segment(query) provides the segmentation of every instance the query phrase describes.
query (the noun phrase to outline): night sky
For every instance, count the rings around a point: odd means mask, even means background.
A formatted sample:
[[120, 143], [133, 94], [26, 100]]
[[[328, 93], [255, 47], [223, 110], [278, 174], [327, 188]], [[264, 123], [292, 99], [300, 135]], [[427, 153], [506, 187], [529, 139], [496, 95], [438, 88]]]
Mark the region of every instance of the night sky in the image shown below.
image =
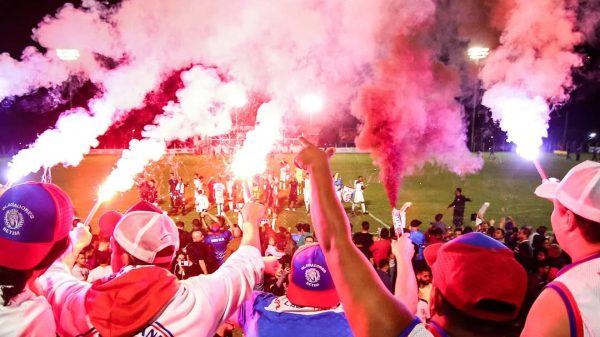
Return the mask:
[[[549, 132], [550, 140], [556, 143], [561, 143], [564, 135], [565, 118], [568, 111], [568, 119], [567, 141], [585, 142], [590, 132], [600, 132], [600, 46], [585, 44], [578, 47], [578, 51], [584, 56], [584, 66], [580, 69], [575, 70], [573, 75], [576, 86], [569, 101], [554, 107]], [[0, 148], [0, 152], [5, 152], [7, 147], [21, 148], [34, 141], [37, 135], [53, 125], [61, 112], [69, 108], [63, 104], [52, 104], [52, 95], [64, 97], [70, 94], [66, 83], [63, 87], [57, 88], [50, 93], [43, 88], [25, 97], [8, 98], [0, 103], [0, 144], [6, 148]], [[52, 14], [67, 1], [57, 0], [1, 0], [0, 5], [0, 29], [3, 33], [0, 43], [0, 52], [6, 52], [16, 59], [27, 45], [36, 46], [30, 37], [33, 30], [45, 15]], [[177, 80], [163, 85], [165, 95], [156, 95], [146, 108], [136, 113], [134, 118], [124, 122], [123, 128], [139, 130], [146, 123], [150, 122], [155, 114], [159, 112], [161, 104], [174, 94], [178, 86]], [[87, 83], [75, 83], [76, 91], [72, 104], [85, 106], [86, 100], [93, 95], [95, 88]], [[101, 138], [101, 144], [105, 146], [109, 143], [126, 145], [128, 136], [123, 137], [123, 132], [117, 127]], [[78, 6], [81, 1], [69, 1]], [[117, 4], [117, 0], [106, 1]], [[136, 137], [136, 130], [130, 134]]]

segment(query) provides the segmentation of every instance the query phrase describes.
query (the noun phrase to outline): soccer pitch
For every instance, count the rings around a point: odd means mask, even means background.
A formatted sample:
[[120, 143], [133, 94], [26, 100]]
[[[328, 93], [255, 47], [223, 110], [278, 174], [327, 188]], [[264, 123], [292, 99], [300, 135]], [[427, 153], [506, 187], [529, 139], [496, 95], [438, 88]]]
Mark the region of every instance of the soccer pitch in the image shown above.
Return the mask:
[[[468, 215], [477, 211], [483, 202], [491, 203], [485, 218], [498, 220], [502, 216], [512, 216], [518, 225], [528, 224], [533, 226], [550, 225], [551, 203], [533, 196], [533, 191], [541, 180], [533, 164], [512, 153], [498, 153], [493, 161], [484, 153], [485, 165], [479, 173], [461, 178], [438, 166], [428, 165], [412, 176], [405, 179], [400, 191], [398, 206], [409, 200], [414, 204], [407, 214], [407, 220], [416, 218], [421, 220], [425, 229], [436, 213], [443, 213], [445, 222], [451, 224], [452, 210], [447, 208], [453, 197], [455, 187], [461, 187], [464, 194], [474, 200], [466, 205], [465, 220], [468, 224]], [[79, 166], [67, 168], [59, 167], [52, 169], [53, 182], [62, 187], [71, 197], [76, 208], [76, 214], [82, 219], [86, 217], [96, 197], [98, 187], [108, 175], [118, 159], [117, 155], [88, 155]], [[227, 160], [221, 157], [186, 155], [169, 155], [148, 170], [158, 183], [160, 195], [164, 198], [162, 206], [166, 211], [169, 207], [168, 188], [167, 183], [169, 172], [176, 169], [181, 177], [191, 183], [186, 190], [186, 197], [190, 211], [185, 215], [173, 215], [174, 220], [183, 220], [189, 229], [192, 221], [197, 215], [193, 210], [193, 194], [191, 181], [196, 171], [204, 176], [206, 182], [210, 176], [216, 177], [226, 172]], [[373, 165], [370, 156], [366, 154], [336, 154], [332, 159], [332, 171], [340, 174], [346, 186], [351, 186], [354, 179], [362, 174], [368, 185], [365, 191], [368, 211], [387, 224], [391, 224], [391, 209], [382, 185], [378, 179], [379, 169]], [[119, 194], [102, 206], [92, 222], [94, 228], [99, 217], [104, 211], [114, 209], [123, 211], [138, 201], [138, 190], [134, 186], [129, 192]], [[564, 157], [545, 153], [540, 159], [549, 176], [560, 178], [577, 162], [567, 161]], [[292, 227], [299, 222], [310, 222], [310, 217], [305, 211], [302, 204], [294, 211], [283, 211], [278, 217], [278, 226]], [[369, 215], [348, 215], [356, 231], [364, 219], [370, 221], [372, 231], [383, 226]], [[292, 163], [293, 155], [275, 155], [270, 160], [270, 167], [278, 172], [278, 162], [283, 157]], [[39, 174], [28, 176], [28, 180], [39, 180]], [[345, 204], [346, 209], [350, 211], [350, 204]], [[288, 191], [279, 194], [282, 198]], [[3, 160], [4, 168], [8, 159]]]

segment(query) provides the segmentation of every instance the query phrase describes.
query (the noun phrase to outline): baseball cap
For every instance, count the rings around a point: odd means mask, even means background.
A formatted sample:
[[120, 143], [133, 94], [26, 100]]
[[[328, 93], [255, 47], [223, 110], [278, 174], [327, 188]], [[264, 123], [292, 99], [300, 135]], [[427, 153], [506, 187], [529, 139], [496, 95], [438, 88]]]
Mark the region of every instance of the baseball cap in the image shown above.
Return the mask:
[[0, 266], [17, 270], [30, 270], [39, 265], [46, 257], [53, 247], [55, 243], [68, 237], [72, 224], [74, 213], [72, 202], [66, 193], [55, 185], [32, 182], [15, 185], [0, 196], [0, 237]]
[[600, 163], [589, 161], [585, 161], [571, 169], [561, 182], [554, 178], [546, 179], [541, 185], [536, 188], [535, 193], [537, 196], [548, 199], [556, 199], [564, 206], [573, 212], [582, 217], [595, 222], [600, 222]]
[[481, 233], [472, 232], [461, 236], [449, 242], [434, 244], [425, 248], [424, 253], [425, 259], [432, 269], [434, 285], [441, 293], [456, 309], [470, 316], [486, 320], [499, 322], [512, 320], [516, 318], [522, 305], [527, 287], [527, 275], [525, 270], [514, 258], [512, 251], [501, 243]]
[[318, 243], [304, 245], [297, 250], [293, 256], [291, 266], [290, 282], [287, 293], [287, 297], [294, 305], [327, 309], [337, 306], [340, 302], [331, 274], [327, 266], [324, 255]]
[[99, 234], [104, 237], [108, 237], [112, 236], [114, 229], [116, 225], [123, 216], [119, 211], [110, 210], [101, 215], [99, 219]]
[[[163, 213], [161, 209], [144, 201], [142, 201], [131, 208], [124, 214], [116, 225], [113, 234], [114, 239], [124, 250], [138, 259], [147, 263], [156, 264], [164, 264], [172, 261], [179, 246], [179, 240], [178, 231], [172, 219], [167, 215]], [[171, 256], [155, 256], [161, 251], [170, 246], [175, 247]]]

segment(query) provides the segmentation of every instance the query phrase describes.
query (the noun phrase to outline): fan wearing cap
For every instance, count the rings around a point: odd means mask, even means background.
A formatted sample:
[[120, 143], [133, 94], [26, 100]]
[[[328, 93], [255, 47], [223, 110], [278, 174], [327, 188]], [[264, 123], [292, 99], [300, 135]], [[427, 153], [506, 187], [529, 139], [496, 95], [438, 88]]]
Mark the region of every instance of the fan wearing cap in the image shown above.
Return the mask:
[[535, 191], [536, 195], [553, 201], [554, 207], [551, 217], [552, 228], [561, 247], [571, 256], [574, 263], [563, 268], [553, 282], [549, 284], [536, 300], [529, 313], [522, 336], [600, 336], [600, 322], [599, 318], [600, 308], [600, 162], [585, 161], [571, 169], [561, 182], [553, 178], [544, 181]]
[[[517, 317], [524, 300], [527, 287], [527, 272], [515, 259], [511, 250], [499, 242], [481, 233], [472, 232], [445, 243], [438, 243], [428, 246], [424, 251], [425, 258], [432, 271], [433, 279], [429, 305], [430, 317], [428, 328], [435, 336], [504, 336], [514, 334], [512, 323]], [[408, 255], [399, 255], [397, 268], [402, 269], [412, 264]], [[416, 283], [414, 275], [409, 277], [404, 275], [405, 279], [396, 285], [408, 282]], [[407, 297], [398, 286], [396, 291], [398, 298]]]
[[369, 261], [353, 243], [351, 239], [349, 220], [342, 205], [335, 193], [331, 170], [329, 164], [329, 157], [334, 154], [335, 149], [321, 150], [302, 137], [298, 138], [305, 148], [295, 157], [295, 165], [309, 172], [312, 186], [320, 186], [311, 190], [312, 207], [311, 212], [312, 222], [334, 283], [348, 321], [355, 336], [402, 336], [406, 337], [431, 336], [419, 319], [400, 301], [395, 298], [383, 284]]
[[195, 276], [179, 282], [169, 270], [179, 246], [178, 230], [171, 218], [154, 205], [142, 201], [126, 212], [117, 222], [112, 235], [112, 264], [115, 274], [91, 283], [79, 281], [70, 275], [68, 266], [60, 261], [55, 262], [39, 280], [44, 293], [50, 304], [57, 322], [57, 333], [62, 336], [213, 336], [216, 330], [251, 294], [252, 289], [261, 276], [264, 265], [259, 248], [258, 223], [264, 212], [264, 208], [257, 204], [247, 204], [242, 211], [245, 221], [245, 233], [239, 248], [214, 274]]
[[327, 266], [324, 254], [317, 243], [303, 245], [294, 254], [291, 265], [290, 282], [286, 295], [278, 297], [270, 293], [260, 292], [254, 292], [250, 300], [246, 301], [232, 320], [243, 328], [245, 337], [272, 337], [287, 336], [302, 337], [325, 336], [354, 336], [347, 321], [330, 272]]
[[0, 336], [56, 336], [56, 328], [51, 308], [46, 299], [33, 293], [30, 286], [33, 280], [46, 269], [58, 258], [66, 252], [69, 244], [69, 232], [72, 226], [73, 216], [73, 206], [68, 196], [57, 185], [37, 183], [24, 183], [12, 187], [0, 196], [0, 219], [1, 223], [0, 238]]

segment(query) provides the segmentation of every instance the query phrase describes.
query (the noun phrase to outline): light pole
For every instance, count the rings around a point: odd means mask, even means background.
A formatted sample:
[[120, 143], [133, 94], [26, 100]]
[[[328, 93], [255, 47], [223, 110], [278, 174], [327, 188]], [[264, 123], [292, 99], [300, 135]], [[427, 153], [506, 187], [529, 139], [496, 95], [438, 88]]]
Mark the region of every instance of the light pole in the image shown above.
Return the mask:
[[[478, 105], [479, 97], [479, 80], [477, 75], [475, 89], [473, 97], [473, 108], [471, 116], [471, 128], [470, 145], [470, 149], [473, 153], [474, 149], [474, 144], [475, 122], [475, 118]], [[489, 54], [489, 48], [485, 47], [472, 47], [468, 49], [468, 54], [469, 58], [475, 62], [477, 69], [477, 73], [479, 70], [479, 61], [486, 58]]]
[[[59, 59], [66, 62], [75, 62], [79, 59], [80, 55], [80, 51], [77, 49], [56, 49], [56, 54]], [[73, 102], [72, 81], [69, 81], [69, 96], [70, 108], [72, 109]]]
[[[80, 56], [80, 53], [78, 49], [56, 49], [56, 54], [58, 58], [62, 61], [69, 62], [74, 62], [78, 60]], [[52, 176], [51, 167], [44, 167], [44, 171], [40, 180], [44, 183], [52, 183]], [[72, 81], [69, 81], [68, 87], [69, 91], [69, 100], [70, 110], [73, 106], [73, 98]]]

